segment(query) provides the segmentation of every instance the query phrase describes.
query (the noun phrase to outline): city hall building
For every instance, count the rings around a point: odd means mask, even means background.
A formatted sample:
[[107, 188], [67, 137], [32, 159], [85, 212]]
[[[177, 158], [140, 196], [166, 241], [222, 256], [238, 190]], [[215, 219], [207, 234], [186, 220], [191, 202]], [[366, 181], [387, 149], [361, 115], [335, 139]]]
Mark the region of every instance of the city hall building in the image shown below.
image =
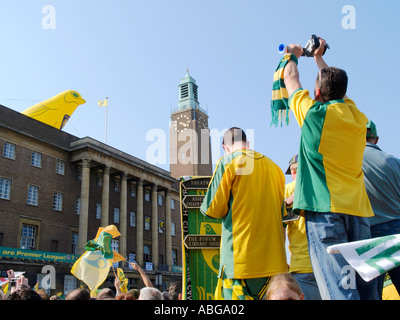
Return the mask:
[[[184, 175], [212, 175], [211, 150], [208, 150], [210, 161], [205, 165], [179, 162], [171, 165], [171, 173], [89, 137], [80, 138], [57, 129], [0, 105], [0, 277], [7, 277], [6, 271], [11, 269], [25, 273], [31, 287], [37, 284], [42, 287], [42, 279], [53, 271], [57, 288], [46, 291], [52, 295], [61, 292], [65, 294], [82, 285], [70, 272], [72, 265], [84, 251], [84, 246], [87, 241], [95, 238], [98, 228], [114, 224], [122, 235], [112, 240], [112, 247], [129, 261], [136, 261], [147, 274], [155, 287], [164, 290], [173, 282], [182, 278], [182, 249], [179, 184], [177, 179]], [[179, 86], [179, 106], [171, 115], [171, 134], [175, 134], [190, 128], [198, 132], [208, 128], [207, 112], [199, 107], [196, 82], [188, 73]], [[138, 272], [130, 268], [126, 262], [119, 263], [129, 281], [129, 288], [140, 288], [144, 285]], [[176, 158], [182, 158], [186, 156], [178, 153], [183, 142], [170, 141], [170, 154]], [[110, 276], [102, 286], [112, 286], [115, 274], [110, 270]], [[193, 149], [198, 149], [202, 135], [194, 142]]]

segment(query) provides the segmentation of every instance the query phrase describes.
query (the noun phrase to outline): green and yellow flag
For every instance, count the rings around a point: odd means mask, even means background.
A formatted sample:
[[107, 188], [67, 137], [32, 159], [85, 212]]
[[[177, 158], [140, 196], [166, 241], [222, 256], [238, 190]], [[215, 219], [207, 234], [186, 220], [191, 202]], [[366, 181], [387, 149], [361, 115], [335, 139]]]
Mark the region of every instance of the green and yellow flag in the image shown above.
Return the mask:
[[85, 246], [86, 252], [76, 261], [71, 270], [71, 273], [86, 284], [93, 293], [105, 280], [113, 263], [125, 260], [119, 253], [111, 249], [111, 239], [120, 236], [118, 229], [113, 224], [104, 228], [99, 228], [96, 236], [94, 240], [90, 240]]
[[128, 291], [128, 280], [125, 276], [123, 271], [122, 268], [117, 268], [117, 275], [120, 281], [121, 282], [120, 287], [122, 293], [127, 293]]

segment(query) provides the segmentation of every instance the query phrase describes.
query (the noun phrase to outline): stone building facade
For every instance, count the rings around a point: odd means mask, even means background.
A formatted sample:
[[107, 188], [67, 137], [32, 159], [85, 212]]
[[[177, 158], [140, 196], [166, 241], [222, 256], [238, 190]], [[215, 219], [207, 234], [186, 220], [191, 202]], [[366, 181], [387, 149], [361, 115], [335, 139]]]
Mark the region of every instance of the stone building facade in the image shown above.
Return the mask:
[[[57, 287], [50, 293], [65, 292], [79, 285], [70, 272], [73, 261], [83, 253], [84, 244], [95, 237], [99, 227], [114, 224], [122, 235], [113, 241], [113, 248], [129, 260], [135, 260], [146, 272], [157, 287], [164, 289], [172, 282], [181, 278], [181, 238], [179, 194], [175, 188], [177, 180], [164, 170], [89, 137], [79, 138], [44, 124], [0, 105], [0, 264], [3, 277], [6, 270], [25, 271], [32, 286], [44, 277], [43, 266], [50, 265], [55, 266]], [[127, 263], [121, 263], [133, 289], [143, 286], [138, 272], [128, 268]]]

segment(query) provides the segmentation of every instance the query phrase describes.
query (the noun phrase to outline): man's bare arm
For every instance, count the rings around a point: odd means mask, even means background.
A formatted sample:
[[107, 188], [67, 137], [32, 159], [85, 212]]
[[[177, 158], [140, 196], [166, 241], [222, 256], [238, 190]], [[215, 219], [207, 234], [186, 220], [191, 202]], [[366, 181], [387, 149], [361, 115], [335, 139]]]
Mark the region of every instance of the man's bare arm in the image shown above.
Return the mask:
[[[302, 87], [299, 78], [299, 74], [297, 66], [295, 62], [293, 61], [289, 61], [289, 62], [286, 66], [284, 72], [284, 80], [285, 84], [288, 94], [289, 98], [291, 96], [293, 92]], [[288, 53], [292, 53], [293, 54], [299, 59], [302, 54], [303, 50], [301, 46], [299, 45], [290, 44], [288, 47]]]
[[153, 287], [153, 285], [151, 281], [147, 275], [137, 263], [130, 263], [130, 264], [133, 268], [135, 270], [139, 272], [146, 287]]
[[288, 93], [288, 97], [290, 97], [294, 91], [302, 87], [299, 78], [299, 74], [297, 66], [295, 62], [293, 61], [289, 61], [289, 62], [286, 66], [284, 72], [284, 80], [286, 88]]
[[[324, 68], [325, 68], [329, 67], [324, 60], [322, 56], [324, 52], [325, 49], [324, 48], [326, 44], [326, 42], [324, 39], [320, 38], [320, 47], [315, 51], [314, 55], [314, 59], [316, 63], [319, 70], [321, 70]], [[346, 94], [343, 99], [347, 99], [348, 98]]]

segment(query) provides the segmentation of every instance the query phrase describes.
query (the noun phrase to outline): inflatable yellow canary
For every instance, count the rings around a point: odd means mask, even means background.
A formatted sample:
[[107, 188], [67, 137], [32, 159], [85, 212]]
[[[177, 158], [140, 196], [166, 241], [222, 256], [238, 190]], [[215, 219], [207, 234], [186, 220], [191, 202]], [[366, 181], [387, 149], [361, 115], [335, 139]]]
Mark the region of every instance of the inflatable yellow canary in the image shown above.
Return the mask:
[[65, 125], [71, 116], [78, 106], [86, 103], [86, 102], [77, 91], [69, 90], [61, 93], [49, 99], [39, 103], [29, 108], [21, 113], [25, 115], [61, 130]]

